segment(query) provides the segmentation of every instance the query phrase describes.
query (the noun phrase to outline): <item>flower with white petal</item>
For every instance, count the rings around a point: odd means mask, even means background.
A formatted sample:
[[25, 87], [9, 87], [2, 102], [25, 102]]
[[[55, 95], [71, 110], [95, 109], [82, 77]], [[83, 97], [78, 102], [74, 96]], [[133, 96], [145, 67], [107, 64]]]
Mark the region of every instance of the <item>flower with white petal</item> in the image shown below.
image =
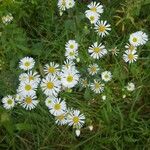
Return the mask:
[[89, 47], [88, 52], [89, 52], [91, 57], [95, 59], [98, 59], [102, 57], [107, 54], [107, 50], [106, 50], [104, 45], [101, 44], [103, 43], [98, 44], [98, 42], [95, 42], [94, 44]]
[[95, 29], [98, 35], [103, 37], [109, 34], [109, 33], [107, 32], [111, 30], [110, 26], [111, 25], [107, 23], [107, 21], [100, 20], [102, 21], [98, 21], [95, 25]]
[[52, 95], [51, 95], [47, 97], [45, 101], [45, 105], [49, 108], [53, 100], [57, 98]]
[[85, 116], [82, 114], [81, 114], [79, 110], [74, 110], [70, 112], [67, 117], [69, 127], [70, 126], [72, 126], [76, 128], [80, 128], [84, 125], [85, 121]]
[[59, 68], [59, 64], [52, 62], [49, 63], [51, 64], [47, 64], [44, 66], [44, 70], [45, 74], [52, 75], [57, 75], [59, 73], [60, 69]]
[[105, 71], [101, 73], [101, 76], [102, 80], [106, 82], [111, 81], [112, 77], [112, 75], [110, 71]]
[[55, 117], [55, 123], [59, 125], [63, 125], [67, 124], [66, 112], [64, 112], [64, 113], [60, 115]]
[[83, 78], [79, 80], [81, 81], [80, 82], [81, 86], [85, 88], [89, 86], [87, 78]]
[[125, 62], [133, 63], [133, 62], [137, 60], [138, 56], [139, 55], [137, 55], [135, 50], [131, 51], [127, 50], [127, 52], [126, 50], [124, 55], [123, 53], [123, 58]]
[[27, 82], [30, 81], [28, 82], [32, 81], [36, 83], [37, 84], [39, 84], [41, 80], [40, 77], [40, 75], [35, 71], [36, 72], [30, 71], [26, 72], [28, 73], [24, 73], [20, 74], [19, 79], [20, 82], [25, 82], [25, 81]]
[[16, 94], [15, 97], [15, 102], [19, 104], [22, 102], [22, 96], [20, 94]]
[[65, 113], [66, 111], [66, 102], [60, 99], [61, 98], [55, 98], [57, 99], [53, 99], [49, 106], [49, 109], [50, 113], [54, 115], [55, 116], [59, 116]]
[[113, 55], [117, 56], [119, 53], [119, 48], [118, 50], [116, 46], [115, 48], [113, 48], [109, 50], [112, 54]]
[[141, 38], [140, 45], [142, 45], [146, 44], [146, 43], [148, 40], [148, 35], [145, 33], [141, 31], [136, 32], [138, 33]]
[[42, 90], [46, 96], [51, 96], [49, 95], [57, 96], [60, 91], [61, 85], [61, 84], [57, 77], [55, 76], [47, 75], [46, 77], [42, 79], [41, 86]]
[[104, 100], [106, 100], [106, 95], [102, 95], [102, 100], [106, 101]]
[[74, 7], [75, 5], [75, 1], [73, 0], [66, 0], [66, 8], [69, 9]]
[[29, 94], [25, 96], [22, 96], [22, 100], [21, 105], [23, 107], [27, 110], [31, 110], [35, 108], [39, 102], [37, 99], [37, 96], [33, 94]]
[[103, 9], [103, 5], [99, 4], [101, 3], [92, 2], [87, 6], [90, 10], [85, 11], [88, 12], [94, 12], [100, 14], [102, 14], [104, 10]]
[[125, 46], [126, 49], [130, 51], [133, 51], [137, 49], [137, 47], [132, 45], [132, 44], [127, 43]]
[[66, 51], [71, 50], [71, 51], [75, 51], [78, 50], [78, 43], [74, 40], [69, 40], [65, 45], [65, 47]]
[[99, 19], [99, 14], [94, 12], [86, 12], [85, 16], [90, 20], [91, 24], [95, 24]]
[[64, 87], [68, 88], [72, 88], [73, 87], [78, 83], [79, 79], [80, 76], [78, 71], [74, 69], [70, 69], [68, 70], [64, 70], [61, 74], [61, 82]]
[[64, 61], [64, 65], [62, 65], [62, 70], [68, 70], [72, 68], [76, 69], [75, 68], [75, 64], [72, 60], [66, 59], [68, 60]]
[[66, 50], [65, 54], [66, 58], [72, 61], [72, 60], [76, 59], [78, 55], [78, 51], [76, 50]]
[[100, 70], [98, 65], [96, 64], [91, 64], [90, 66], [89, 64], [88, 71], [90, 75], [94, 75], [98, 73], [99, 69]]
[[104, 84], [97, 80], [95, 80], [93, 81], [95, 82], [90, 84], [91, 90], [98, 94], [99, 93], [103, 92], [104, 90]]
[[7, 15], [2, 17], [2, 22], [6, 25], [10, 23], [11, 21], [12, 23], [13, 17], [11, 13], [7, 14]]
[[130, 44], [136, 47], [137, 46], [141, 45], [142, 39], [139, 33], [137, 32], [134, 33], [133, 32], [130, 36], [129, 40]]
[[129, 92], [130, 90], [130, 92], [135, 90], [135, 86], [134, 83], [131, 82], [130, 81], [126, 87]]
[[27, 71], [25, 70], [29, 70], [33, 68], [35, 64], [35, 62], [33, 58], [31, 57], [25, 57], [21, 59], [19, 63], [19, 67], [24, 70]]
[[2, 99], [3, 107], [6, 109], [12, 109], [15, 105], [15, 101], [13, 97], [9, 95], [3, 98]]
[[32, 81], [24, 81], [26, 82], [21, 82], [17, 90], [17, 92], [18, 94], [23, 96], [26, 95], [33, 95], [31, 94], [35, 95], [35, 92], [37, 88], [37, 83], [36, 83]]
[[66, 9], [66, 0], [58, 0], [58, 4], [57, 4], [60, 11], [65, 11]]

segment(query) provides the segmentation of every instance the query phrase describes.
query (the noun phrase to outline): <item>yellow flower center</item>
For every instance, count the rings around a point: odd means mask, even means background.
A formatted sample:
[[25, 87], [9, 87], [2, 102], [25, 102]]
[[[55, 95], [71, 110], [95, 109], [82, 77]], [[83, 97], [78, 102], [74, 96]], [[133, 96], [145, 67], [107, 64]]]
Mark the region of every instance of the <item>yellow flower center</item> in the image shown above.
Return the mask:
[[135, 36], [133, 39], [133, 42], [137, 42], [137, 38]]
[[90, 16], [90, 20], [93, 21], [94, 21], [95, 17], [94, 16]]
[[34, 80], [34, 78], [31, 74], [31, 76], [29, 76], [29, 81]]
[[59, 110], [61, 107], [62, 106], [58, 103], [56, 104], [55, 104], [54, 108], [55, 110]]
[[102, 50], [98, 47], [94, 47], [93, 50], [95, 53], [98, 53]]
[[129, 55], [128, 53], [128, 58], [129, 60], [133, 60], [134, 59], [134, 55], [130, 53]]
[[90, 68], [92, 69], [90, 69], [92, 73], [95, 73], [97, 68], [94, 66], [92, 67]]
[[95, 7], [93, 7], [92, 6], [91, 11], [96, 12], [97, 10], [97, 8]]
[[63, 114], [59, 116], [56, 116], [57, 119], [61, 121], [62, 120], [65, 118], [65, 115]]
[[27, 104], [31, 104], [32, 102], [32, 101], [31, 97], [26, 97], [25, 101]]
[[49, 67], [48, 70], [49, 73], [55, 73], [56, 71], [57, 70], [53, 67]]
[[99, 89], [100, 88], [100, 84], [99, 83], [95, 83], [95, 89]]
[[66, 1], [64, 0], [62, 2], [63, 7], [64, 6], [66, 5]]
[[68, 82], [72, 82], [73, 80], [73, 76], [69, 75], [68, 74], [67, 80]]
[[68, 53], [71, 55], [69, 56], [74, 56], [76, 54], [73, 52]]
[[32, 89], [31, 85], [28, 85], [28, 83], [25, 87], [26, 92], [27, 91], [30, 91]]
[[53, 89], [54, 85], [54, 83], [52, 82], [48, 82], [47, 85], [48, 90], [49, 89]]
[[28, 60], [27, 63], [26, 61], [24, 65], [27, 67], [31, 66], [30, 65], [30, 62]]
[[130, 45], [129, 48], [129, 50], [133, 51], [135, 48], [133, 45]]
[[8, 99], [7, 102], [10, 106], [13, 102], [12, 101], [12, 100], [13, 99]]
[[106, 73], [105, 78], [107, 79], [109, 77]]
[[98, 30], [100, 31], [98, 32], [105, 32], [106, 28], [104, 25], [100, 25]]
[[71, 43], [70, 48], [73, 49], [74, 47], [73, 43], [72, 45]]
[[79, 121], [79, 117], [75, 116], [74, 118], [73, 116], [73, 121], [76, 125]]

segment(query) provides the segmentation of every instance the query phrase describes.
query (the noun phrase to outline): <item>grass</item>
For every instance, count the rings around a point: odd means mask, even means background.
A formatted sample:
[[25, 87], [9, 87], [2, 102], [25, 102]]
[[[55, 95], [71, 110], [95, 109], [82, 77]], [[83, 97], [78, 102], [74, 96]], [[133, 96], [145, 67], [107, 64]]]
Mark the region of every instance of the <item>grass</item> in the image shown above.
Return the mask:
[[[57, 1], [42, 0], [29, 0], [28, 2], [20, 1], [14, 2], [7, 0], [0, 3], [0, 16], [3, 16], [6, 12], [11, 12], [15, 18], [12, 24], [5, 26], [1, 23], [0, 26], [0, 32], [2, 32], [0, 43], [0, 58], [1, 62], [0, 79], [0, 98], [9, 94], [15, 94], [18, 83], [18, 75], [22, 72], [18, 68], [18, 63], [21, 58], [28, 55], [33, 57], [36, 61], [36, 70], [43, 76], [42, 66], [47, 62], [54, 61], [63, 64], [65, 51], [64, 46], [69, 39], [76, 39], [80, 46], [79, 51], [80, 61], [77, 66], [83, 77], [87, 77], [91, 80], [85, 69], [90, 64], [94, 62], [88, 55], [87, 48], [95, 41], [102, 41], [108, 49], [116, 47], [120, 50], [118, 57], [108, 55], [103, 59], [96, 62], [105, 70], [110, 70], [113, 75], [113, 80], [107, 84], [104, 93], [108, 98], [103, 102], [100, 95], [93, 94], [89, 89], [75, 88], [72, 93], [68, 91], [61, 93], [61, 97], [65, 98], [68, 106], [81, 110], [86, 115], [86, 126], [81, 131], [81, 135], [79, 138], [75, 137], [74, 131], [69, 127], [56, 125], [53, 117], [48, 111], [44, 103], [45, 97], [39, 89], [38, 94], [40, 103], [36, 109], [30, 112], [25, 110], [18, 106], [9, 111], [5, 110], [0, 104], [0, 149], [25, 150], [47, 150], [51, 149], [58, 150], [68, 149], [97, 150], [101, 149], [108, 150], [116, 149], [121, 150], [127, 149], [132, 150], [149, 150], [150, 144], [150, 91], [150, 74], [149, 70], [150, 56], [150, 42], [138, 49], [139, 57], [137, 62], [131, 65], [125, 64], [122, 58], [125, 44], [129, 38], [129, 34], [139, 30], [145, 30], [146, 34], [150, 34], [149, 30], [150, 24], [150, 17], [148, 12], [150, 5], [149, 1], [138, 0], [136, 4], [133, 0], [129, 0], [126, 4], [124, 1], [114, 0], [111, 2], [104, 0], [102, 1], [105, 6], [105, 11], [102, 18], [108, 20], [112, 26], [112, 30], [109, 36], [103, 39], [99, 38], [93, 30], [90, 24], [84, 15], [88, 3], [84, 2], [78, 2], [75, 8], [65, 12], [60, 18], [57, 7]], [[136, 90], [130, 94], [123, 90], [129, 80], [136, 84]], [[121, 16], [124, 20], [116, 26], [118, 20], [113, 16]], [[122, 3], [125, 5], [123, 14], [119, 14], [116, 10], [121, 10]], [[89, 131], [88, 127], [91, 123], [94, 127], [93, 131]], [[121, 98], [125, 94], [127, 95], [125, 99]], [[128, 5], [129, 1], [133, 5]], [[128, 11], [131, 16], [127, 16]], [[124, 30], [121, 29], [124, 25]]]

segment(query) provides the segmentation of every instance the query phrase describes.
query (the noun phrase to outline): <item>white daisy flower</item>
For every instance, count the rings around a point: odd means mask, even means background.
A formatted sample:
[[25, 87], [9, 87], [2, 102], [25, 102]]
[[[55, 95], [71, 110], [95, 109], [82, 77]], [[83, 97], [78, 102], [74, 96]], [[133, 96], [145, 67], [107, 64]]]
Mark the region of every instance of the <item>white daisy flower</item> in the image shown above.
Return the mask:
[[19, 104], [22, 102], [22, 96], [20, 94], [16, 94], [15, 97], [15, 102]]
[[28, 77], [27, 73], [21, 73], [19, 76], [19, 81], [22, 82], [29, 81], [28, 78]]
[[9, 95], [3, 98], [2, 99], [3, 107], [6, 109], [12, 109], [15, 105], [15, 101], [13, 97]]
[[94, 75], [98, 73], [99, 69], [100, 70], [98, 65], [96, 64], [91, 64], [90, 66], [89, 64], [88, 71], [90, 75]]
[[19, 67], [24, 70], [27, 71], [25, 70], [29, 70], [33, 68], [35, 64], [35, 62], [33, 58], [29, 57], [25, 57], [21, 59], [19, 63]]
[[84, 78], [80, 79], [80, 82], [83, 88], [84, 87], [85, 88], [89, 86], [87, 78]]
[[90, 89], [96, 93], [100, 93], [104, 91], [104, 84], [97, 80], [94, 80], [94, 83], [91, 83], [90, 87], [92, 88]]
[[88, 52], [90, 53], [91, 57], [95, 58], [93, 59], [98, 59], [102, 57], [107, 54], [107, 50], [106, 50], [104, 45], [101, 44], [103, 43], [98, 44], [98, 42], [95, 42], [94, 44], [89, 47]]
[[67, 50], [65, 53], [66, 58], [70, 60], [72, 60], [76, 59], [78, 55], [78, 51], [76, 50], [77, 51], [73, 50]]
[[90, 10], [85, 11], [88, 12], [94, 12], [100, 14], [102, 14], [104, 10], [103, 9], [103, 5], [99, 4], [101, 3], [92, 2], [87, 6]]
[[42, 78], [41, 86], [42, 90], [46, 96], [51, 96], [49, 95], [57, 96], [60, 91], [61, 85], [61, 84], [57, 77], [56, 76], [52, 76], [48, 75], [43, 79]]
[[69, 9], [74, 7], [75, 3], [75, 1], [73, 0], [67, 0], [66, 3], [66, 8]]
[[55, 123], [62, 126], [63, 125], [67, 124], [66, 112], [60, 115], [55, 117], [56, 121], [55, 119]]
[[91, 24], [95, 24], [99, 19], [99, 14], [94, 12], [86, 12], [85, 16], [90, 20]]
[[30, 81], [28, 82], [32, 81], [36, 83], [37, 84], [39, 84], [41, 80], [40, 77], [40, 75], [35, 71], [36, 72], [30, 71], [29, 72], [20, 74], [19, 79], [20, 82], [25, 82], [26, 80], [26, 82]]
[[51, 103], [49, 107], [50, 111], [50, 113], [54, 115], [55, 116], [59, 116], [63, 114], [64, 114], [64, 113], [66, 110], [66, 102], [65, 101], [61, 101], [61, 99], [59, 98], [55, 98], [57, 99], [54, 99]]
[[77, 70], [73, 69], [68, 69], [70, 70], [64, 70], [61, 74], [61, 82], [64, 87], [68, 88], [72, 88], [73, 87], [78, 83], [79, 79], [80, 75], [79, 77], [79, 72]]
[[53, 100], [57, 98], [52, 95], [51, 95], [47, 97], [45, 101], [45, 105], [49, 108]]
[[111, 81], [112, 77], [112, 75], [110, 71], [105, 71], [101, 73], [101, 76], [102, 80], [106, 82]]
[[59, 64], [52, 62], [49, 63], [51, 64], [47, 64], [44, 66], [44, 70], [45, 74], [53, 75], [57, 75], [59, 73], [60, 69], [59, 68]]
[[18, 94], [23, 96], [28, 95], [35, 95], [35, 92], [37, 88], [37, 83], [36, 83], [32, 81], [24, 81], [26, 82], [21, 82], [17, 90], [17, 92]]
[[66, 0], [58, 0], [58, 4], [57, 4], [60, 11], [65, 11], [66, 9]]
[[85, 117], [82, 113], [81, 115], [79, 110], [74, 110], [70, 112], [67, 117], [69, 127], [70, 126], [72, 126], [76, 128], [80, 128], [84, 125], [85, 121]]
[[40, 76], [36, 71], [32, 72], [34, 71], [30, 71], [26, 74], [28, 75], [28, 80], [31, 81], [36, 82], [34, 83], [39, 84], [41, 80]]
[[135, 86], [134, 83], [131, 82], [130, 81], [126, 87], [129, 92], [130, 90], [130, 92], [135, 90]]
[[2, 17], [2, 22], [7, 25], [8, 24], [11, 22], [12, 22], [13, 18], [12, 14], [10, 13], [7, 15]]
[[136, 47], [137, 46], [141, 45], [142, 40], [141, 35], [137, 32], [133, 33], [130, 35], [130, 36], [129, 40], [130, 44]]
[[67, 52], [68, 50], [71, 51], [69, 50], [73, 51], [77, 51], [78, 49], [78, 43], [74, 40], [70, 40], [65, 44], [65, 48]]
[[95, 25], [95, 29], [98, 34], [98, 35], [103, 37], [109, 34], [109, 33], [107, 32], [111, 30], [110, 26], [111, 25], [106, 22], [108, 21], [98, 21]]
[[141, 31], [136, 32], [138, 33], [141, 38], [140, 45], [142, 45], [146, 44], [146, 43], [148, 40], [148, 35], [145, 33]]
[[137, 50], [137, 47], [132, 45], [132, 44], [127, 43], [125, 46], [126, 49], [130, 51], [134, 51]]
[[138, 56], [139, 55], [137, 55], [135, 50], [131, 51], [127, 51], [129, 50], [125, 51], [125, 54], [123, 54], [123, 58], [125, 62], [133, 63], [133, 62], [137, 60]]
[[72, 60], [66, 59], [68, 60], [64, 61], [64, 65], [62, 65], [62, 70], [68, 70], [72, 68], [76, 69], [75, 68], [75, 64]]
[[116, 46], [115, 48], [113, 48], [109, 50], [112, 54], [113, 55], [117, 56], [119, 53], [119, 48], [118, 50]]
[[31, 110], [35, 108], [39, 102], [37, 99], [37, 96], [33, 94], [28, 94], [30, 95], [23, 96], [22, 99], [21, 106], [25, 108], [27, 110]]

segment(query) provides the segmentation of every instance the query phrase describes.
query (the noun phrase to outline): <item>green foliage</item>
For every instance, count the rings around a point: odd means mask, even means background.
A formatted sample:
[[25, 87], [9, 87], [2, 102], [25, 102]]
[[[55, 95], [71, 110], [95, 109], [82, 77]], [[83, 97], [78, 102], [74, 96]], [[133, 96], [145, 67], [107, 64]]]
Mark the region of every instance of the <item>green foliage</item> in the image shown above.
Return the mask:
[[[150, 55], [149, 51], [150, 47], [150, 42], [139, 50], [140, 58], [136, 64], [126, 65], [122, 59], [122, 55], [124, 46], [129, 34], [137, 30], [145, 29], [149, 35], [150, 19], [149, 12], [150, 4], [149, 0], [128, 0], [124, 1], [116, 0], [110, 1], [103, 0], [106, 13], [100, 17], [103, 19], [107, 18], [112, 26], [111, 35], [105, 38], [105, 45], [110, 48], [118, 47], [120, 51], [118, 58], [110, 55], [97, 62], [101, 67], [102, 70], [110, 70], [113, 75], [113, 80], [107, 85], [104, 94], [108, 97], [104, 102], [100, 95], [96, 95], [91, 92], [89, 88], [83, 89], [74, 92], [66, 91], [60, 96], [65, 99], [69, 107], [74, 107], [83, 111], [87, 119], [87, 126], [91, 124], [95, 127], [92, 132], [87, 128], [82, 128], [80, 137], [76, 138], [73, 131], [68, 126], [57, 126], [54, 119], [49, 113], [47, 109], [44, 105], [44, 101], [45, 97], [39, 92], [39, 97], [40, 103], [37, 109], [29, 112], [19, 107], [6, 112], [0, 104], [0, 149], [26, 150], [45, 150], [54, 149], [58, 150], [69, 149], [97, 150], [102, 149], [106, 150], [113, 149], [121, 150], [125, 149], [134, 150], [148, 150], [150, 146], [150, 103], [149, 99], [150, 93], [150, 73], [149, 71]], [[78, 69], [83, 72], [82, 77], [87, 77], [89, 81], [93, 80], [87, 74], [85, 69], [90, 64], [95, 62], [88, 56], [87, 49], [91, 44], [97, 40], [100, 42], [103, 40], [97, 37], [83, 13], [86, 9], [86, 3], [77, 3], [76, 7], [66, 12], [60, 18], [56, 0], [29, 0], [25, 1], [21, 0], [4, 0], [0, 2], [0, 17], [8, 13], [12, 13], [14, 19], [12, 23], [6, 26], [0, 21], [0, 33], [1, 31], [0, 41], [0, 98], [8, 94], [15, 94], [18, 83], [18, 76], [20, 72], [18, 65], [19, 59], [28, 55], [33, 57], [36, 61], [36, 68], [42, 75], [42, 65], [51, 61], [54, 61], [62, 64], [64, 60], [64, 46], [67, 40], [72, 39], [76, 39], [80, 46], [79, 51], [80, 61], [77, 65]], [[136, 83], [136, 91], [130, 94], [123, 89], [127, 82], [132, 80]], [[121, 98], [126, 93], [126, 99]]]

